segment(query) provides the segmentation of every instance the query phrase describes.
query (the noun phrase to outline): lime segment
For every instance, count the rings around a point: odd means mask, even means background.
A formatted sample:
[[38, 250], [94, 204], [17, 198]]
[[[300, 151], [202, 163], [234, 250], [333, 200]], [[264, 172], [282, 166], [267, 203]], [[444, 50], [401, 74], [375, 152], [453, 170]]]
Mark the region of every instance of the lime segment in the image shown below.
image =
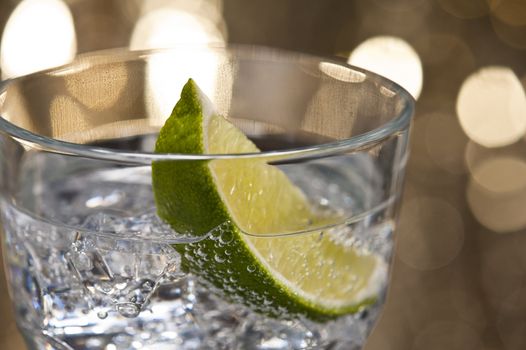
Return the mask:
[[[270, 316], [301, 315], [320, 321], [356, 311], [377, 299], [386, 271], [385, 263], [377, 257], [337, 243], [331, 237], [330, 232], [313, 232], [295, 235], [275, 236], [275, 233], [304, 230], [316, 218], [305, 195], [288, 178], [280, 169], [255, 158], [204, 161], [157, 161], [152, 166], [152, 182], [159, 216], [173, 227], [175, 231], [209, 236], [199, 242], [175, 246], [182, 254], [184, 268], [210, 282], [229, 299], [249, 306]], [[223, 117], [215, 114], [211, 102], [190, 79], [182, 90], [181, 97], [160, 133], [156, 145], [156, 153], [221, 154], [255, 153], [260, 151], [241, 131]]]

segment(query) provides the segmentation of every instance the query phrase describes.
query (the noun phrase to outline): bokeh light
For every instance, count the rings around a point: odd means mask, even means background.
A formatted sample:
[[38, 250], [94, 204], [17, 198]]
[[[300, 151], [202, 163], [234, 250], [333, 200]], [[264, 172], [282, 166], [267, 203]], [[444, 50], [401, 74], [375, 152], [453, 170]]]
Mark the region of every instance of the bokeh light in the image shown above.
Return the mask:
[[[434, 135], [433, 127], [443, 128], [445, 124], [452, 123], [448, 120], [441, 121], [440, 118], [449, 115], [444, 113], [430, 112], [419, 115], [413, 122], [411, 137], [411, 154], [409, 158], [408, 178], [409, 176], [408, 187], [411, 183], [419, 185], [415, 191], [421, 195], [423, 191], [438, 187], [443, 187], [456, 186], [462, 179], [463, 170], [465, 169], [464, 162], [456, 150], [452, 155], [447, 153], [452, 145], [459, 144], [467, 137], [460, 131], [462, 135], [458, 136], [458, 132], [452, 132], [451, 144], [441, 139]], [[440, 195], [445, 195], [452, 192], [446, 192], [442, 191]], [[443, 129], [437, 130], [440, 134]]]
[[500, 335], [507, 349], [522, 349], [526, 348], [526, 339], [524, 335], [526, 331], [526, 321], [523, 316], [526, 312], [526, 287], [522, 286], [508, 293], [501, 302], [497, 324]]
[[67, 63], [76, 55], [76, 35], [71, 12], [65, 3], [60, 0], [23, 0], [14, 10], [6, 23], [2, 37], [0, 52], [0, 65], [2, 69], [2, 78], [8, 78], [23, 75], [36, 71]]
[[498, 18], [494, 16], [491, 16], [491, 24], [494, 31], [497, 36], [501, 41], [514, 48], [521, 49], [526, 49], [526, 25], [520, 25], [518, 26], [507, 23]]
[[456, 109], [460, 123], [465, 133], [476, 142], [487, 147], [499, 147], [511, 144], [519, 140], [526, 131], [526, 96], [518, 78], [511, 69], [505, 67], [491, 66], [483, 68], [469, 76], [463, 83], [458, 96]]
[[482, 342], [482, 340], [478, 332], [465, 322], [455, 321], [437, 321], [430, 324], [422, 330], [417, 336], [411, 350], [442, 350], [446, 349], [451, 350], [480, 350]]
[[465, 172], [465, 163], [463, 154], [457, 150], [464, 148], [468, 140], [462, 131], [458, 122], [454, 115], [450, 115], [443, 113], [433, 113], [420, 117], [428, 119], [425, 132], [425, 140], [428, 152], [431, 160], [444, 170], [456, 174], [460, 174]]
[[415, 9], [421, 6], [427, 2], [424, 0], [399, 0], [395, 1], [389, 0], [373, 0], [372, 2], [376, 5], [388, 11], [402, 13], [410, 11]]
[[514, 291], [521, 288], [523, 284], [522, 279], [526, 272], [526, 257], [523, 253], [524, 240], [520, 236], [514, 235], [492, 235], [485, 231], [480, 237], [478, 244], [480, 248], [479, 252], [478, 267], [480, 274], [481, 285], [487, 301], [490, 306], [497, 310], [501, 307], [504, 299]]
[[[429, 22], [429, 17], [433, 11], [433, 2], [428, 0], [399, 0], [395, 1], [389, 0], [355, 1], [348, 2], [353, 4], [353, 13], [347, 18], [349, 18], [341, 27], [337, 36], [337, 42], [343, 43], [342, 47], [347, 51], [347, 57], [351, 47], [357, 45], [355, 40], [368, 38], [377, 35], [388, 35], [405, 38], [417, 39], [415, 32], [422, 33], [427, 30], [427, 26]], [[338, 11], [334, 11], [334, 16], [337, 12]]]
[[486, 0], [438, 0], [438, 2], [443, 9], [454, 16], [463, 19], [470, 19], [474, 18], [481, 17], [489, 13], [489, 6]]
[[495, 148], [491, 148], [485, 147], [472, 141], [469, 141], [465, 148], [464, 154], [466, 167], [473, 174], [479, 166], [491, 159], [500, 158], [514, 158], [526, 161], [525, 143], [519, 142], [505, 147]]
[[[478, 330], [482, 330], [487, 327], [488, 321], [487, 315], [485, 314], [484, 305], [479, 298], [473, 298], [473, 290], [476, 286], [469, 285], [474, 279], [470, 282], [461, 271], [456, 271], [457, 279], [464, 282], [461, 288], [454, 288], [448, 291], [449, 296], [449, 300], [454, 310], [455, 319], [456, 318], [469, 324], [474, 328]], [[439, 308], [443, 307], [443, 303], [438, 302], [434, 304]]]
[[[0, 340], [0, 349], [24, 349], [26, 346], [22, 337], [18, 334], [16, 324], [13, 322], [10, 326], [5, 328], [5, 334], [11, 335], [7, 337], [2, 337]], [[3, 299], [8, 299], [6, 295], [3, 295], [6, 297]]]
[[212, 23], [219, 29], [223, 37], [227, 37], [226, 27], [222, 13], [222, 6], [223, 8], [222, 0], [142, 0], [140, 12], [142, 17], [143, 16], [156, 10], [164, 10], [171, 9], [189, 14], [191, 16], [206, 20], [207, 22]]
[[207, 18], [194, 16], [190, 13], [181, 10], [168, 8], [168, 9], [161, 8], [145, 14], [136, 25], [131, 38], [130, 47], [132, 50], [136, 50], [154, 48], [164, 48], [184, 44], [190, 45], [205, 44], [223, 41], [222, 35]]
[[[404, 312], [401, 305], [395, 302], [391, 303], [388, 302], [384, 307], [383, 311], [374, 329], [374, 336], [368, 338], [365, 349], [370, 350], [402, 349], [406, 349], [405, 344], [405, 340], [407, 336], [407, 332], [404, 332], [402, 329], [393, 327], [391, 325], [400, 321]], [[390, 284], [391, 291], [390, 295], [393, 295], [394, 285]]]
[[[446, 265], [456, 258], [462, 248], [464, 240], [464, 226], [462, 218], [457, 209], [444, 200], [436, 197], [416, 197], [405, 202], [399, 227], [399, 231], [397, 251], [398, 257], [406, 264], [417, 270], [430, 270], [437, 269]], [[412, 213], [409, 215], [402, 215], [405, 213]]]
[[362, 43], [354, 49], [349, 58], [347, 63], [370, 70], [386, 77], [397, 83], [406, 89], [417, 99], [421, 93], [423, 81], [423, 77], [422, 64], [418, 55], [414, 49], [404, 40], [396, 37], [388, 36], [377, 36], [369, 39]]
[[508, 156], [489, 158], [473, 169], [467, 189], [467, 199], [472, 212], [479, 222], [486, 227], [496, 232], [502, 233], [515, 231], [526, 227], [526, 215], [524, 215], [524, 209], [526, 206], [526, 162], [518, 158]]
[[493, 16], [506, 23], [513, 26], [517, 26], [526, 25], [526, 1], [522, 0], [487, 0]]
[[[151, 11], [144, 13], [135, 26], [130, 43], [130, 49], [135, 50], [158, 48], [174, 48], [174, 54], [160, 57], [154, 57], [149, 60], [147, 69], [146, 94], [147, 100], [151, 101], [148, 106], [147, 111], [152, 123], [156, 125], [162, 125], [170, 113], [181, 89], [184, 84], [190, 78], [194, 79], [200, 88], [209, 96], [215, 96], [217, 67], [221, 63], [219, 59], [208, 46], [214, 44], [224, 44], [225, 38], [222, 33], [210, 19], [196, 15], [183, 9], [175, 8], [170, 3], [166, 6], [156, 7]], [[192, 48], [199, 51], [198, 55], [189, 54]], [[224, 89], [226, 95], [228, 93], [229, 85], [225, 84]], [[176, 52], [180, 49], [180, 53]]]

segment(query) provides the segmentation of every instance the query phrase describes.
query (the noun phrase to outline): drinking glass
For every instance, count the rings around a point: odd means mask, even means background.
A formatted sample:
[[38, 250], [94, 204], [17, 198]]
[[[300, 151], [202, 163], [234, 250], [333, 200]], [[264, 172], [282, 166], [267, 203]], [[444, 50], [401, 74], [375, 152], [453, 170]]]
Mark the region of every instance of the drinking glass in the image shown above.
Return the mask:
[[[332, 59], [265, 48], [236, 46], [227, 48], [190, 47], [148, 51], [111, 50], [83, 55], [67, 65], [2, 82], [0, 94], [0, 204], [5, 269], [17, 323], [29, 349], [361, 349], [380, 312], [388, 283], [398, 203], [407, 160], [408, 132], [415, 102], [405, 90], [385, 78]], [[308, 220], [300, 227], [272, 222], [256, 233], [240, 228], [233, 238], [234, 221], [205, 226], [198, 235], [191, 229], [181, 233], [159, 218], [152, 183], [152, 163], [204, 165], [221, 162], [235, 180], [251, 175], [242, 164], [264, 164], [266, 169], [278, 169], [306, 203], [317, 220]], [[216, 112], [242, 131], [262, 152], [230, 154], [155, 154], [156, 137], [190, 77], [211, 100]], [[287, 191], [270, 202], [254, 202], [240, 194], [253, 217], [265, 218], [270, 212], [286, 210]], [[228, 250], [246, 241], [242, 253], [254, 259], [256, 266], [245, 266], [240, 252]], [[274, 187], [264, 181], [247, 181], [261, 194]], [[207, 211], [208, 202], [203, 197], [192, 210]], [[182, 181], [174, 173], [173, 187]]]

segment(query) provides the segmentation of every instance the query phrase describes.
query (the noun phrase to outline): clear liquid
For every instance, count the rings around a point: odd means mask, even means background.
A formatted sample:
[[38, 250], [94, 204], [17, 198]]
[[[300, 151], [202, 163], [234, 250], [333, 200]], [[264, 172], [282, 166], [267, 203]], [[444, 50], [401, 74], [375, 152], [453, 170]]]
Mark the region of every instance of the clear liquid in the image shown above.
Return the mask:
[[[378, 315], [387, 282], [387, 274], [380, 275], [380, 295], [376, 303], [358, 313], [318, 324], [303, 317], [285, 315], [272, 318], [253, 311], [247, 306], [226, 301], [223, 293], [198, 277], [181, 269], [181, 257], [171, 244], [192, 242], [196, 237], [178, 236], [156, 216], [151, 187], [151, 173], [148, 167], [115, 168], [111, 169], [91, 168], [76, 172], [75, 176], [54, 173], [56, 158], [40, 154], [32, 162], [41, 174], [32, 173], [21, 180], [25, 182], [19, 201], [21, 209], [2, 201], [5, 256], [11, 294], [15, 304], [19, 326], [32, 347], [40, 349], [106, 349], [360, 349]], [[357, 167], [362, 170], [368, 166], [364, 160], [357, 160], [364, 163], [351, 164], [352, 172], [328, 172], [322, 168], [332, 166], [326, 163], [297, 171], [295, 166], [282, 166], [290, 178], [303, 188], [311, 200], [359, 214], [346, 228], [353, 236], [345, 238], [359, 249], [378, 256], [388, 267], [392, 244], [391, 202], [376, 206], [374, 210], [360, 210], [365, 200], [376, 196], [370, 176], [365, 187]], [[38, 193], [36, 201], [29, 193]]]

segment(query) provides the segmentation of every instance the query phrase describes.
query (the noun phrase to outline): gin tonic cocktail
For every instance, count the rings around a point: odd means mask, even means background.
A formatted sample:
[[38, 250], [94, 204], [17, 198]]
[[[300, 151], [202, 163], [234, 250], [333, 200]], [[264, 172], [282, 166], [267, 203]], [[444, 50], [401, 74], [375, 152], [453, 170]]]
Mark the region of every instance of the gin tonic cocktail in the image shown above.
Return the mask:
[[382, 307], [387, 286], [397, 206], [407, 155], [408, 128], [413, 106], [412, 98], [397, 85], [381, 77], [335, 61], [279, 51], [239, 47], [230, 49], [201, 48], [143, 52], [112, 51], [82, 56], [70, 65], [4, 82], [0, 97], [1, 196], [0, 200], [3, 235], [3, 252], [9, 288], [19, 327], [30, 349], [361, 349]]

